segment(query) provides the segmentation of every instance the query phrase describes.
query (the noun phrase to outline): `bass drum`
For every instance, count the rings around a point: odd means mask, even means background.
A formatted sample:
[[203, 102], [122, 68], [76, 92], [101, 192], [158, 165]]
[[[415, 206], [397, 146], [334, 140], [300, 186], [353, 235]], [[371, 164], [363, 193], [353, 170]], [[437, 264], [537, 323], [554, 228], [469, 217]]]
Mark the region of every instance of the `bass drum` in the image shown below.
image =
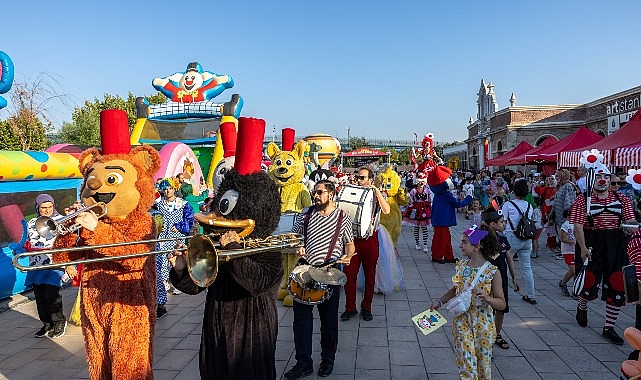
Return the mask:
[[374, 189], [351, 185], [343, 185], [338, 193], [336, 201], [337, 206], [347, 213], [351, 217], [354, 237], [367, 239], [372, 236], [378, 228], [380, 221], [380, 208], [377, 201]]
[[332, 290], [327, 285], [318, 283], [312, 279], [308, 272], [310, 265], [298, 265], [289, 276], [289, 281], [287, 287], [288, 292], [294, 299], [297, 302], [308, 305], [316, 305], [324, 302], [331, 296]]

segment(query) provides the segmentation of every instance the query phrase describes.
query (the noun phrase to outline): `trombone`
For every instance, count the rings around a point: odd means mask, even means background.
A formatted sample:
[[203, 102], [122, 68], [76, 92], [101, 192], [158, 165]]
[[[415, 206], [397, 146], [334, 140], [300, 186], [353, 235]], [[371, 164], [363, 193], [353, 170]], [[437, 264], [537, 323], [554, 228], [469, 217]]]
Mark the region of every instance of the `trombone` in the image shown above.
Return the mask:
[[75, 247], [25, 252], [15, 255], [12, 261], [14, 267], [22, 271], [27, 271], [51, 269], [55, 269], [71, 265], [123, 260], [159, 254], [167, 254], [177, 251], [185, 251], [185, 248], [178, 248], [136, 253], [118, 256], [108, 256], [35, 266], [25, 266], [20, 264], [19, 260], [24, 257], [46, 254], [48, 255], [66, 252], [75, 252], [123, 246], [142, 244], [148, 244], [189, 239], [185, 254], [187, 263], [187, 269], [194, 283], [201, 287], [207, 287], [216, 279], [219, 263], [225, 263], [233, 259], [240, 258], [260, 253], [299, 247], [303, 245], [304, 241], [303, 235], [294, 233], [275, 234], [263, 239], [241, 239], [242, 248], [237, 249], [223, 250], [220, 244], [213, 242], [212, 238], [220, 236], [219, 234], [204, 234], [172, 238], [153, 239], [130, 242], [124, 242], [82, 247]]
[[77, 217], [80, 213], [89, 211], [95, 209], [94, 211], [99, 219], [107, 214], [107, 205], [103, 202], [98, 202], [96, 204], [84, 207], [73, 212], [61, 218], [54, 219], [46, 216], [41, 216], [36, 219], [35, 228], [39, 235], [49, 240], [59, 235], [63, 235], [74, 232], [83, 227], [79, 224], [75, 223], [68, 223]]

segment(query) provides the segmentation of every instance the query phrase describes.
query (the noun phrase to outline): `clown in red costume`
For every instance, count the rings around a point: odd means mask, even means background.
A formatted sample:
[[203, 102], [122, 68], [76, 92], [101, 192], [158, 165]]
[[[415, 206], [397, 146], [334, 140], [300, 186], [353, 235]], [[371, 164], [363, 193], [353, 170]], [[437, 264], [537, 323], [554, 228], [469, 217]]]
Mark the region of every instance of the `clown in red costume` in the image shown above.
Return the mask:
[[155, 78], [152, 83], [155, 88], [169, 98], [174, 102], [185, 103], [199, 102], [212, 99], [219, 94], [225, 89], [233, 86], [233, 79], [227, 75], [219, 76], [213, 73], [207, 71], [203, 71], [202, 67], [196, 61], [188, 64], [186, 71], [183, 73], [176, 73], [164, 78]]

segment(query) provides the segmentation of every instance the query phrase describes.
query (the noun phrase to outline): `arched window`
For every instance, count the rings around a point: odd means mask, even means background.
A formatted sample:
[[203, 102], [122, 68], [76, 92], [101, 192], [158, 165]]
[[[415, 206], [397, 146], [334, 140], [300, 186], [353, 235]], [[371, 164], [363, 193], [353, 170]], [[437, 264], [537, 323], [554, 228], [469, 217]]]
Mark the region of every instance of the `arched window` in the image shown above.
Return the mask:
[[477, 151], [476, 148], [473, 148], [472, 155], [475, 156], [477, 155]]
[[501, 140], [497, 141], [497, 153], [499, 153], [503, 151], [503, 145], [501, 141], [499, 141]]

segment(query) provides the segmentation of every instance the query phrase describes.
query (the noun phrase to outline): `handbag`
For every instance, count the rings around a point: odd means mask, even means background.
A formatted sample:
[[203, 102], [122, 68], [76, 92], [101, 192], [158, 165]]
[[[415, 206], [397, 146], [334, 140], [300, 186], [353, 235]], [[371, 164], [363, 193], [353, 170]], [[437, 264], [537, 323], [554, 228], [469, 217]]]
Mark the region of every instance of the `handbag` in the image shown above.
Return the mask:
[[491, 264], [487, 261], [479, 268], [475, 277], [470, 286], [462, 291], [457, 295], [448, 301], [445, 305], [447, 311], [456, 317], [464, 313], [469, 309], [471, 302], [471, 291], [477, 284], [480, 278], [481, 273]]

